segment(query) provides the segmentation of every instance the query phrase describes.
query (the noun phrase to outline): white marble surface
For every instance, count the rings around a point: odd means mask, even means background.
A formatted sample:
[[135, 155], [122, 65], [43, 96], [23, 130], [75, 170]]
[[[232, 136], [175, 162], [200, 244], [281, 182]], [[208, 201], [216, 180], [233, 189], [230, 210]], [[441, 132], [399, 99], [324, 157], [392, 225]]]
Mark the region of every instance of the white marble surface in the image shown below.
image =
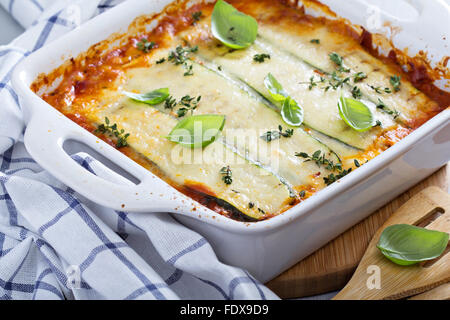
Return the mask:
[[0, 45], [3, 45], [8, 43], [12, 40], [18, 36], [23, 32], [23, 28], [9, 15], [9, 13], [0, 6]]

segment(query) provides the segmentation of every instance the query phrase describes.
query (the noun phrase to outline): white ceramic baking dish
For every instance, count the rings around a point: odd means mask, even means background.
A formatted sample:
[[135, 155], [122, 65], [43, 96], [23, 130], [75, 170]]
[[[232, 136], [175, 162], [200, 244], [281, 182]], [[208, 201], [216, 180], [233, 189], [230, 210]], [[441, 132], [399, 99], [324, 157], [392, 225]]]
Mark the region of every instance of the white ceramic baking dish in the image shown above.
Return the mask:
[[[25, 145], [34, 159], [57, 178], [86, 197], [100, 204], [119, 210], [146, 212], [172, 212], [177, 220], [203, 235], [208, 239], [223, 262], [248, 269], [255, 277], [264, 282], [271, 279], [367, 216], [372, 212], [435, 171], [450, 160], [450, 109], [446, 110], [431, 120], [393, 147], [340, 181], [321, 191], [301, 204], [272, 219], [251, 224], [231, 220], [197, 204], [169, 186], [150, 172], [80, 127], [50, 106], [30, 90], [29, 86], [40, 73], [48, 73], [58, 66], [67, 58], [85, 51], [92, 45], [105, 39], [114, 32], [126, 32], [128, 25], [139, 15], [160, 12], [171, 0], [130, 0], [101, 15], [29, 56], [16, 69], [12, 79], [14, 88], [19, 94], [27, 125], [25, 136]], [[380, 17], [402, 27], [394, 40], [402, 47], [410, 46], [412, 52], [423, 47], [434, 54], [437, 60], [447, 52], [449, 31], [444, 25], [448, 22], [449, 10], [445, 2], [436, 0], [410, 1], [393, 1], [371, 0], [371, 4], [384, 3]], [[138, 179], [139, 183], [126, 182], [119, 184], [101, 179], [93, 175], [74, 162], [63, 149], [64, 141], [75, 140], [93, 149]], [[357, 24], [365, 25], [364, 13], [371, 14], [372, 7], [362, 0], [323, 1], [340, 15]], [[416, 13], [404, 15], [405, 10]]]

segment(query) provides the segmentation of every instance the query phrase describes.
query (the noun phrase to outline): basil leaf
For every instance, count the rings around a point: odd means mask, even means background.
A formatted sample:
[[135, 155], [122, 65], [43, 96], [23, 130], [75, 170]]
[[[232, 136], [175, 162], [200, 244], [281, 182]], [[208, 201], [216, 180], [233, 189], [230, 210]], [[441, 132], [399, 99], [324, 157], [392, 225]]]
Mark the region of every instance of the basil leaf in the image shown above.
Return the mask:
[[254, 43], [257, 35], [258, 25], [256, 20], [252, 17], [238, 11], [233, 6], [222, 0], [220, 0], [215, 4], [212, 16], [212, 34], [225, 45], [234, 49], [240, 49], [245, 48]]
[[191, 116], [180, 121], [172, 130], [166, 139], [188, 147], [195, 148], [205, 147], [215, 141], [217, 137], [223, 129], [225, 122], [225, 116], [219, 115], [198, 115], [194, 116]]
[[449, 234], [443, 232], [435, 231], [404, 224], [388, 226], [382, 233], [377, 246], [386, 257], [395, 263], [401, 265], [411, 265], [423, 261], [435, 259], [443, 253], [447, 246], [449, 239]]
[[374, 124], [374, 121], [372, 113], [368, 107], [360, 101], [345, 97], [341, 96], [338, 105], [340, 117], [352, 128], [357, 131], [362, 132], [366, 131], [372, 128]]
[[264, 84], [268, 90], [271, 96], [276, 102], [280, 102], [283, 101], [289, 96], [282, 86], [270, 72], [265, 78], [264, 80]]
[[288, 124], [292, 126], [300, 126], [303, 122], [303, 109], [298, 105], [296, 101], [289, 97], [287, 97], [284, 101], [281, 111], [281, 114], [284, 121]]
[[288, 124], [292, 126], [300, 126], [303, 122], [303, 110], [294, 99], [291, 98], [281, 85], [270, 72], [264, 79], [264, 83], [270, 94], [273, 100], [277, 102], [282, 102], [281, 114], [284, 121]]
[[145, 103], [151, 105], [156, 105], [165, 101], [169, 96], [169, 89], [167, 88], [162, 88], [150, 92], [145, 94], [138, 94], [130, 92], [123, 92], [125, 95], [132, 99], [136, 101]]

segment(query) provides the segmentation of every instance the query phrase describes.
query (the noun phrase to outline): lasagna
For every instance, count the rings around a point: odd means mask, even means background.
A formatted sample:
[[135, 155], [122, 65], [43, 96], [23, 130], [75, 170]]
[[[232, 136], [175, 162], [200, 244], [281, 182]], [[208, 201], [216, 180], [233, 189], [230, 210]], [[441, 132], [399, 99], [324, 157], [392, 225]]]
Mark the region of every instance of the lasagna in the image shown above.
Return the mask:
[[[262, 0], [215, 2], [173, 2], [161, 14], [140, 17], [132, 24], [133, 31], [96, 44], [85, 53], [71, 59], [49, 74], [41, 75], [32, 85], [32, 90], [66, 116], [113, 146], [183, 193], [220, 214], [244, 221], [259, 221], [281, 214], [362, 166], [448, 106], [449, 94], [434, 87], [425, 67], [409, 64], [409, 69], [402, 68], [394, 52], [387, 58], [379, 56], [370, 43], [371, 35], [363, 29], [356, 29], [343, 20], [309, 16], [304, 9], [291, 1]], [[200, 137], [200, 146], [191, 146], [188, 142], [194, 120], [217, 129], [210, 137]], [[225, 41], [216, 35], [218, 27], [214, 12], [219, 6], [226, 6], [218, 17], [228, 23]], [[257, 34], [248, 44], [235, 46], [239, 37], [248, 38], [251, 31], [245, 19], [257, 24]], [[174, 128], [184, 129], [184, 134], [174, 137]], [[227, 12], [234, 16], [227, 22]]]

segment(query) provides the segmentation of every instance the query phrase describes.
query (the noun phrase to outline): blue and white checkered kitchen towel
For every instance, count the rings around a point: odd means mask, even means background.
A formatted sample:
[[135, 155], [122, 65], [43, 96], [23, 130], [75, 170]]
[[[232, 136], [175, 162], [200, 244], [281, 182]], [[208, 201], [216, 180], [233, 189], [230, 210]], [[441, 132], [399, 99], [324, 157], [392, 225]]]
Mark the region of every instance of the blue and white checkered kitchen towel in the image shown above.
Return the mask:
[[[117, 4], [120, 0], [0, 0], [1, 4], [28, 30], [8, 46], [0, 47], [0, 283], [0, 299], [250, 299], [274, 299], [278, 297], [243, 270], [222, 264], [217, 258], [209, 244], [203, 237], [181, 225], [167, 214], [139, 214], [114, 211], [92, 203], [55, 179], [29, 157], [22, 142], [23, 124], [21, 117], [21, 107], [9, 81], [14, 66], [28, 54], [69, 31], [81, 23]], [[81, 165], [100, 176], [114, 178], [109, 170], [85, 153], [72, 155]]]

